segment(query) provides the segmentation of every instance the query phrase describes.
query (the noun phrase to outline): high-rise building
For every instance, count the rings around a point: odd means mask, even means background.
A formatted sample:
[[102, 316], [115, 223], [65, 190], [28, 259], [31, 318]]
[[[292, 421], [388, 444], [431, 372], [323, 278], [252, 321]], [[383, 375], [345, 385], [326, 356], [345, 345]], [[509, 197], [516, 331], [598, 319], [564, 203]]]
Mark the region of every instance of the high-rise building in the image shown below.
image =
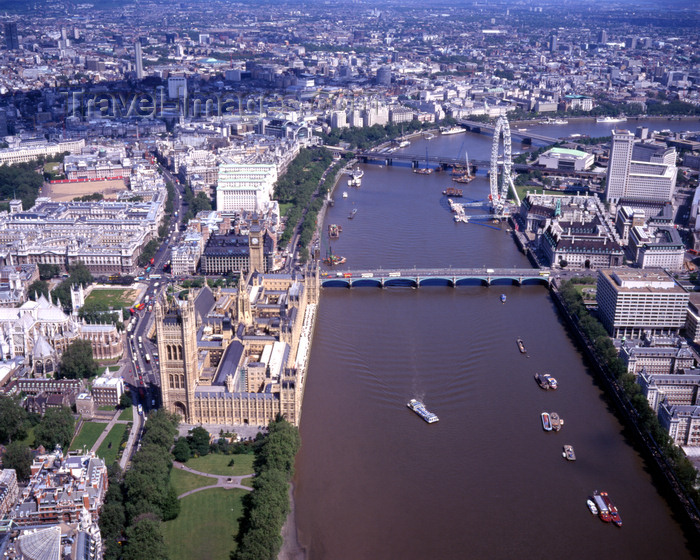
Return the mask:
[[604, 44], [608, 42], [608, 34], [606, 30], [601, 30], [598, 34], [598, 43], [600, 44]]
[[8, 50], [19, 50], [19, 40], [17, 28], [17, 24], [14, 22], [5, 22], [5, 33], [6, 45]]
[[143, 56], [141, 43], [137, 40], [134, 45], [135, 49], [135, 58], [136, 76], [138, 80], [142, 80], [144, 76], [143, 65]]
[[187, 79], [182, 76], [172, 76], [168, 78], [168, 96], [171, 100], [175, 99], [186, 98], [187, 96]]
[[558, 43], [557, 36], [553, 34], [553, 35], [550, 36], [550, 52], [556, 52], [558, 47]]
[[600, 320], [613, 338], [641, 338], [644, 333], [651, 336], [665, 336], [677, 334], [685, 324], [689, 298], [689, 293], [679, 286], [669, 274], [662, 270], [656, 271], [649, 269], [643, 271], [630, 269], [610, 270], [599, 270], [596, 297]]
[[606, 200], [616, 204], [621, 200], [632, 200], [654, 202], [666, 202], [672, 199], [677, 177], [676, 158], [675, 148], [669, 148], [651, 143], [636, 143], [635, 135], [627, 130], [614, 130], [612, 136], [611, 149], [607, 172]]

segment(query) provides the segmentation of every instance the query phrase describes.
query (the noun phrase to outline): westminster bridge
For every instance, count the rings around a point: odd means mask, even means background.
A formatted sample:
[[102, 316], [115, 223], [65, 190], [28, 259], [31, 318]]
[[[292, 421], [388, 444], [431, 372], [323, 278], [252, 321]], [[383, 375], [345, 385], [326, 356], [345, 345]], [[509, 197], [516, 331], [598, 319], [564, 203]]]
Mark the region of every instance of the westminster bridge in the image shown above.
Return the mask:
[[505, 268], [501, 269], [483, 268], [451, 268], [403, 269], [375, 269], [332, 271], [322, 271], [320, 275], [320, 283], [322, 287], [377, 287], [381, 288], [396, 287], [404, 287], [417, 288], [424, 286], [448, 286], [455, 287], [465, 285], [525, 285], [532, 284], [549, 285], [551, 281], [551, 269], [547, 268], [534, 269], [518, 268]]

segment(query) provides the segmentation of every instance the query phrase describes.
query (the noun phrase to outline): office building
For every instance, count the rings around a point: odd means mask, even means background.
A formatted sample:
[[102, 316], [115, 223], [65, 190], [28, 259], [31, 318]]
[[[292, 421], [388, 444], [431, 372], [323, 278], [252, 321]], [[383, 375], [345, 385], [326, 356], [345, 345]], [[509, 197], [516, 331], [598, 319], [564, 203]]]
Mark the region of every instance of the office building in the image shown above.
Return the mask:
[[187, 80], [185, 77], [177, 76], [172, 76], [168, 78], [168, 96], [170, 100], [186, 98], [187, 96]]
[[662, 147], [655, 144], [636, 144], [634, 134], [627, 130], [614, 130], [612, 136], [612, 141], [607, 173], [606, 200], [615, 204], [621, 201], [639, 201], [666, 202], [671, 200], [675, 187], [677, 174], [675, 149]]
[[17, 26], [16, 22], [5, 22], [5, 34], [6, 46], [8, 50], [19, 50], [19, 40]]
[[216, 187], [217, 210], [223, 214], [232, 214], [243, 211], [259, 212], [267, 210], [271, 203], [274, 189], [274, 185], [277, 180], [278, 174], [276, 164], [250, 164], [232, 163], [219, 165], [217, 188]]
[[672, 405], [662, 403], [659, 409], [659, 421], [662, 427], [667, 429], [671, 438], [676, 445], [683, 446], [700, 446], [700, 406], [694, 406]]
[[694, 406], [700, 404], [698, 399], [700, 386], [700, 371], [690, 369], [671, 374], [657, 374], [641, 371], [637, 381], [648, 401], [650, 407], [658, 414], [660, 405], [664, 402], [670, 406]]
[[135, 60], [136, 78], [139, 80], [143, 79], [144, 75], [143, 64], [143, 55], [141, 42], [137, 40], [134, 45], [135, 53]]
[[669, 274], [661, 270], [599, 270], [596, 299], [598, 304], [600, 320], [613, 338], [641, 338], [645, 336], [658, 336], [677, 335], [685, 323], [689, 298], [689, 294], [682, 287], [678, 286]]

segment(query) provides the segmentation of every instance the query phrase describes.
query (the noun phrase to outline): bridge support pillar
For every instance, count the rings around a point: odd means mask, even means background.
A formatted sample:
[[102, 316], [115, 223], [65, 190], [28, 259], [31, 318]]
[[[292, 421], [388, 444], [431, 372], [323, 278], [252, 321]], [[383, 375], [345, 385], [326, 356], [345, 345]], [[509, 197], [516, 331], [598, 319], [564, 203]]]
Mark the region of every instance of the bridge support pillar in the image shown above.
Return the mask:
[[411, 163], [411, 167], [415, 169], [416, 168], [419, 166], [419, 162], [417, 160], [413, 160]]
[[452, 287], [455, 288], [456, 288], [456, 277], [452, 277], [451, 282], [452, 280]]

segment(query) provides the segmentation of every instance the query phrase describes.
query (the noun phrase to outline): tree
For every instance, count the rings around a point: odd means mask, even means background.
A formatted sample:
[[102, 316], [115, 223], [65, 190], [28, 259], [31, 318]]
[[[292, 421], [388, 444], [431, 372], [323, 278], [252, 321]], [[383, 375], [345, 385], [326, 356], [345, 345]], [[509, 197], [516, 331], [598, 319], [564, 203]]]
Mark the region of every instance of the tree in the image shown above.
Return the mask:
[[189, 443], [192, 453], [197, 456], [204, 456], [208, 454], [210, 449], [209, 444], [209, 434], [207, 430], [200, 426], [192, 429], [187, 439]]
[[90, 341], [79, 339], [68, 345], [61, 358], [61, 362], [59, 371], [62, 378], [78, 379], [83, 378], [89, 378], [97, 375], [98, 364], [93, 358], [92, 347]]
[[23, 439], [26, 435], [26, 429], [25, 424], [27, 417], [26, 411], [12, 397], [4, 395], [0, 395], [0, 443], [6, 444], [16, 439]]
[[29, 285], [28, 290], [28, 297], [33, 300], [37, 299], [43, 294], [48, 300], [49, 294], [49, 283], [43, 280], [38, 280]]
[[125, 392], [121, 394], [120, 400], [119, 407], [123, 409], [125, 409], [129, 407], [133, 404], [130, 394]]
[[38, 267], [40, 278], [42, 280], [47, 280], [59, 276], [60, 272], [60, 266], [53, 264], [39, 264]]
[[126, 530], [127, 542], [124, 548], [124, 552], [123, 556], [124, 560], [168, 560], [167, 550], [160, 529], [160, 521], [152, 516], [145, 516]]
[[68, 268], [69, 275], [69, 279], [72, 284], [77, 284], [88, 285], [92, 283], [94, 279], [91, 273], [85, 264], [81, 262], [76, 263]]
[[28, 480], [31, 474], [31, 467], [33, 456], [29, 447], [18, 441], [10, 443], [6, 448], [2, 459], [4, 468], [8, 468], [15, 469], [18, 480]]
[[176, 461], [183, 463], [187, 462], [191, 456], [190, 446], [189, 445], [186, 438], [181, 437], [177, 441], [174, 447], [173, 451], [173, 455]]
[[35, 438], [37, 445], [42, 445], [48, 450], [54, 449], [56, 445], [60, 445], [63, 449], [67, 449], [73, 437], [75, 429], [75, 421], [70, 408], [64, 406], [59, 408], [49, 408], [46, 412], [41, 422], [35, 429]]

